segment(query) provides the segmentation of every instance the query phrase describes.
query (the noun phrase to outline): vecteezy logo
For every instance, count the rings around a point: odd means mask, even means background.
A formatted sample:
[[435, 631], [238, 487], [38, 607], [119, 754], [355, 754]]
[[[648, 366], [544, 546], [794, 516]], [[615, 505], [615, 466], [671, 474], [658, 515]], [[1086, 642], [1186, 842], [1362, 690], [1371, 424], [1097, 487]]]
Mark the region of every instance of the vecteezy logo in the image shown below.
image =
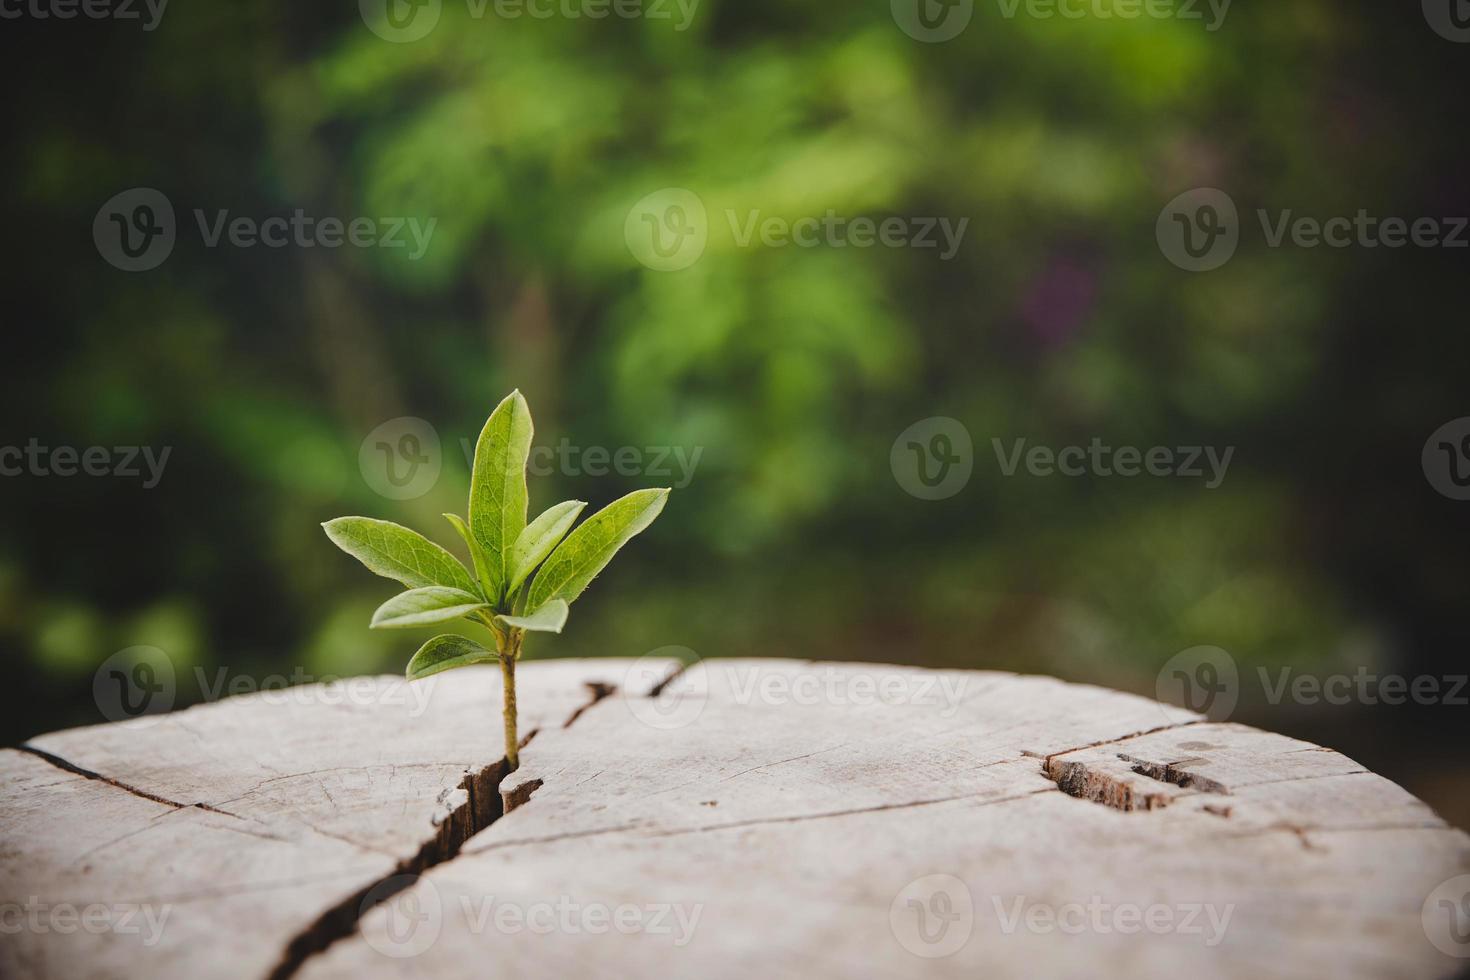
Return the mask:
[[1459, 875], [1440, 884], [1426, 899], [1421, 909], [1421, 920], [1426, 936], [1438, 950], [1454, 958], [1470, 958], [1470, 875]]
[[958, 952], [969, 941], [974, 925], [973, 897], [967, 885], [960, 879], [950, 874], [932, 874], [920, 878], [905, 886], [892, 901], [889, 914], [891, 931], [900, 944], [912, 954], [925, 958], [942, 958]]
[[1159, 701], [1185, 708], [1208, 717], [1211, 721], [1220, 722], [1228, 719], [1235, 709], [1239, 694], [1239, 673], [1234, 659], [1222, 648], [1200, 645], [1173, 656], [1161, 669], [1156, 680], [1156, 693]]
[[1239, 244], [1240, 224], [1237, 209], [1232, 199], [1222, 191], [1212, 188], [1200, 188], [1179, 195], [1167, 204], [1156, 222], [1156, 236], [1161, 251], [1168, 260], [1179, 268], [1194, 272], [1211, 271], [1222, 266], [1232, 258]]
[[973, 15], [974, 0], [891, 0], [891, 11], [894, 20], [905, 33], [917, 41], [928, 43], [939, 43], [953, 39], [966, 29]]
[[360, 13], [364, 22], [373, 33], [385, 40], [396, 43], [406, 43], [419, 40], [428, 35], [438, 23], [441, 14], [442, 0], [359, 0]]
[[890, 465], [894, 476], [900, 487], [913, 496], [925, 500], [939, 500], [949, 498], [960, 492], [968, 483], [973, 470], [973, 442], [968, 430], [960, 421], [945, 417], [933, 417], [918, 422], [908, 428], [895, 440], [890, 453]]
[[[700, 667], [697, 653], [689, 648], [675, 645], [659, 648], [639, 658], [629, 667], [619, 688], [620, 695], [634, 717], [650, 727], [661, 730], [672, 730], [686, 727], [698, 719], [703, 712], [709, 697], [709, 672]], [[670, 660], [683, 664], [682, 670], [659, 688], [659, 684], [668, 676], [671, 669]], [[647, 692], [658, 688], [657, 696], [649, 696]]]
[[416, 956], [428, 950], [438, 939], [442, 928], [443, 912], [442, 900], [436, 886], [427, 876], [395, 875], [378, 883], [365, 895], [360, 904], [363, 935], [370, 946], [381, 954], [394, 958], [406, 958]]
[[93, 686], [94, 701], [103, 717], [113, 722], [144, 718], [170, 710], [174, 702], [176, 686], [174, 666], [164, 650], [149, 646], [136, 646], [119, 651], [106, 659], [95, 672]]
[[1437, 903], [1440, 909], [1447, 913], [1446, 918], [1449, 924], [1449, 933], [1456, 946], [1470, 948], [1470, 893], [1461, 896], [1458, 901], [1442, 898]]
[[1426, 20], [1434, 31], [1448, 40], [1459, 43], [1470, 43], [1470, 0], [1422, 0], [1423, 9]]
[[174, 211], [168, 198], [156, 189], [141, 187], [120, 192], [107, 201], [96, 214], [93, 225], [94, 242], [101, 256], [114, 267], [130, 273], [154, 269], [169, 257], [174, 247], [176, 235]]
[[701, 199], [692, 192], [681, 188], [665, 188], [644, 197], [630, 210], [625, 221], [625, 240], [630, 251], [641, 264], [658, 271], [679, 271], [692, 265], [703, 255], [708, 239], [707, 212]]
[[427, 493], [436, 485], [442, 466], [441, 444], [437, 432], [429, 422], [416, 417], [402, 417], [380, 424], [362, 441], [359, 452], [359, 467], [365, 481], [374, 491], [387, 498], [395, 500], [417, 499]]
[[1421, 456], [1421, 464], [1426, 477], [1435, 490], [1447, 498], [1458, 500], [1470, 500], [1470, 417], [1463, 417], [1446, 423], [1433, 433], [1425, 444]]

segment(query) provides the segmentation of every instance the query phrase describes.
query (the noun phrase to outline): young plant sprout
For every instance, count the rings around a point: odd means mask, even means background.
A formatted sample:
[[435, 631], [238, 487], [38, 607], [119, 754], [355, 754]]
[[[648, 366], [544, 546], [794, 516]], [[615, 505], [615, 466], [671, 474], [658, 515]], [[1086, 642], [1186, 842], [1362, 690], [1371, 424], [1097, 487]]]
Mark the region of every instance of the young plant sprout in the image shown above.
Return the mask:
[[572, 530], [586, 502], [569, 501], [555, 505], [528, 524], [527, 464], [534, 429], [528, 405], [518, 390], [506, 397], [491, 414], [478, 440], [472, 472], [467, 522], [454, 514], [444, 515], [464, 540], [472, 559], [472, 573], [447, 551], [416, 532], [390, 522], [361, 517], [342, 517], [323, 524], [328, 538], [374, 573], [400, 582], [409, 589], [384, 603], [372, 617], [370, 628], [417, 628], [464, 618], [487, 628], [495, 639], [493, 651], [462, 635], [446, 634], [429, 639], [410, 660], [405, 673], [410, 682], [462, 666], [499, 661], [503, 677], [505, 747], [510, 768], [518, 767], [515, 667], [528, 632], [561, 633], [571, 604], [626, 543], [653, 522], [665, 505], [669, 489], [641, 489], [615, 501]]

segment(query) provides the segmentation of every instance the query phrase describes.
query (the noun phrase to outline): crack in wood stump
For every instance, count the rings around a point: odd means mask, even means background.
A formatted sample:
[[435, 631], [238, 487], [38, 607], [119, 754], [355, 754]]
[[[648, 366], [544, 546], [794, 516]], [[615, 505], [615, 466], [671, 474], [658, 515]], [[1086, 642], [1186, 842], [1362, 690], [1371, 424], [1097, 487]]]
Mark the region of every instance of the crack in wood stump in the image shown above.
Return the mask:
[[565, 729], [569, 728], [588, 710], [604, 699], [616, 692], [616, 687], [602, 682], [592, 681], [585, 684], [591, 695], [591, 700], [572, 713], [561, 727]]
[[415, 855], [401, 862], [387, 875], [360, 889], [327, 910], [289, 943], [279, 963], [269, 974], [269, 980], [284, 980], [295, 975], [309, 959], [354, 933], [362, 916], [369, 910], [415, 884], [424, 871], [454, 858], [468, 839], [504, 815], [498, 786], [510, 772], [508, 761], [503, 758], [494, 764], [466, 774], [458, 788], [464, 791], [465, 801], [453, 808]]
[[[1095, 763], [1061, 761], [1059, 757], [1067, 752], [1047, 757], [1042, 772], [1067, 795], [1126, 812], [1151, 811], [1165, 808], [1174, 801], [1175, 795], [1162, 791], [1150, 792], [1119, 776], [1105, 771]], [[1203, 793], [1229, 795], [1229, 789], [1219, 782], [1184, 770], [1183, 765], [1204, 761], [1195, 759], [1171, 763], [1157, 763], [1135, 758], [1122, 753], [1116, 753], [1117, 759], [1129, 766], [1129, 772], [1157, 782]], [[1217, 816], [1229, 818], [1230, 808], [1211, 810]]]
[[1217, 781], [1190, 772], [1180, 767], [1192, 763], [1196, 764], [1205, 761], [1200, 759], [1182, 760], [1180, 762], [1160, 764], [1137, 759], [1119, 753], [1118, 758], [1124, 762], [1133, 763], [1130, 771], [1157, 781], [1172, 784], [1185, 789], [1195, 789], [1201, 792], [1228, 795], [1228, 791], [1225, 786]]
[[[662, 838], [771, 825], [798, 823], [901, 810], [974, 800], [982, 801], [977, 805], [986, 806], [1012, 802], [1055, 791], [1049, 787], [1010, 796], [997, 797], [985, 792], [816, 813], [769, 817], [664, 830], [647, 835], [651, 838]], [[626, 824], [538, 837], [529, 837], [487, 844], [475, 853], [481, 854], [510, 848], [532, 846], [643, 830], [645, 825], [642, 821]], [[530, 788], [525, 797], [543, 784], [540, 780], [533, 780], [524, 785]], [[707, 801], [699, 805], [718, 806], [717, 801]], [[519, 794], [523, 787], [517, 787], [510, 792]]]
[[[541, 780], [531, 780], [502, 797], [500, 786], [512, 772], [506, 758], [467, 774], [456, 789], [464, 792], [465, 801], [454, 807], [436, 827], [435, 832], [413, 857], [399, 863], [389, 874], [359, 890], [325, 911], [289, 943], [278, 965], [268, 974], [268, 980], [289, 980], [311, 959], [357, 931], [360, 920], [368, 911], [414, 885], [425, 871], [454, 859], [470, 838], [493, 824], [507, 813], [525, 803], [542, 784]], [[588, 682], [590, 700], [576, 709], [562, 727], [572, 725], [584, 712], [616, 691], [614, 686], [598, 682]], [[539, 732], [536, 728], [520, 739], [519, 748], [524, 748]]]
[[177, 809], [195, 808], [240, 819], [237, 815], [223, 810], [204, 802], [182, 803], [154, 794], [77, 765], [63, 758], [28, 744], [17, 746], [18, 751], [32, 755], [59, 769], [114, 787], [137, 797]]

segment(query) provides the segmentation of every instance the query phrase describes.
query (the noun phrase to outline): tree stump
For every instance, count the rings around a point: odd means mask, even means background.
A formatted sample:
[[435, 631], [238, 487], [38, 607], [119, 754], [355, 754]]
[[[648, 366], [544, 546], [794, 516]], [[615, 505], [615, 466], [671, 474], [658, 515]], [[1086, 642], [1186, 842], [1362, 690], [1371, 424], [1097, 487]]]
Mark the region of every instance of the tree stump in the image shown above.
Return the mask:
[[1010, 674], [777, 661], [707, 661], [691, 667], [649, 659], [523, 663], [517, 677], [525, 743], [518, 772], [504, 766], [498, 669], [473, 667], [413, 686], [385, 676], [239, 697], [166, 715], [45, 735], [1, 755], [0, 974], [7, 977], [698, 977], [1447, 977], [1470, 964], [1470, 840], [1400, 788], [1331, 750], [1108, 690]]

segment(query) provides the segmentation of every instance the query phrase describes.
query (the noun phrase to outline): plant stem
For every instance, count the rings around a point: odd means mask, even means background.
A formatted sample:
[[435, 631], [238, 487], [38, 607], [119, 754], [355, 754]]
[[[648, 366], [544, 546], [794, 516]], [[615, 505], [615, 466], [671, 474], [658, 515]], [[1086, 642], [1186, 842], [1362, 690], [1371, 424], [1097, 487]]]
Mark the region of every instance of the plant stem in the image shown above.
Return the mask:
[[515, 680], [515, 663], [519, 656], [523, 633], [514, 629], [502, 630], [489, 613], [482, 612], [477, 614], [478, 620], [493, 634], [501, 668], [503, 681], [503, 720], [506, 758], [510, 772], [516, 770], [519, 763], [518, 754], [517, 707]]
[[513, 650], [501, 649], [499, 657], [503, 678], [504, 734], [507, 763], [510, 771], [517, 770], [518, 764], [517, 707], [515, 681], [515, 654]]

